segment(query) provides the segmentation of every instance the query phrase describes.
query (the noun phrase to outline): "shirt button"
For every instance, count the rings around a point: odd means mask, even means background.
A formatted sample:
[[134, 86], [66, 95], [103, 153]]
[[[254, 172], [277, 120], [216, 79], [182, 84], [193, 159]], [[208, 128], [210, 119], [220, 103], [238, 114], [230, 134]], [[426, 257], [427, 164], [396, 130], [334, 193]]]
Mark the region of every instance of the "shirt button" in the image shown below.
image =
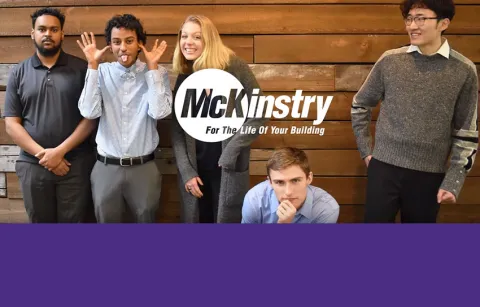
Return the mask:
[[48, 74], [50, 74], [50, 71], [47, 71]]
[[50, 81], [50, 78], [48, 78], [48, 81]]
[[458, 179], [456, 182], [457, 183], [459, 183]]
[[463, 171], [460, 171], [460, 173], [463, 173]]

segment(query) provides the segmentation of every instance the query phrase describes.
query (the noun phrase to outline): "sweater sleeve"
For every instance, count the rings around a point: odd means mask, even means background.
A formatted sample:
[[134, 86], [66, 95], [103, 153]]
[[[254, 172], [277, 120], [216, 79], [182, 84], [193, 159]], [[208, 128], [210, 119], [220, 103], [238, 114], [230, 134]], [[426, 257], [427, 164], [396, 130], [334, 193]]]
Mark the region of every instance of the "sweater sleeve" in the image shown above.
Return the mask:
[[472, 169], [478, 146], [478, 128], [477, 121], [478, 91], [478, 77], [474, 68], [472, 68], [464, 84], [456, 103], [453, 120], [452, 135], [452, 144], [450, 158], [450, 164], [440, 188], [450, 192], [455, 195], [457, 199], [468, 172]]
[[[269, 120], [263, 117], [261, 118], [247, 118], [248, 119], [244, 122], [243, 126], [253, 127], [256, 128], [256, 134], [247, 134], [241, 133], [241, 129], [234, 135], [226, 147], [225, 147], [219, 160], [219, 165], [226, 169], [235, 169], [236, 162], [241, 150], [250, 145], [259, 135], [259, 127], [265, 124]], [[246, 92], [248, 99], [249, 104], [251, 101], [253, 89], [260, 89], [256, 79], [253, 73], [250, 69], [247, 63], [236, 56], [232, 61], [233, 64], [228, 71], [235, 75], [237, 79], [241, 82]], [[261, 89], [259, 95], [263, 95]]]
[[[173, 101], [171, 114], [173, 114], [171, 122], [171, 133], [172, 145], [175, 157], [177, 167], [183, 183], [185, 184], [187, 181], [195, 177], [198, 177], [198, 174], [190, 162], [188, 155], [186, 141], [186, 135], [184, 131], [180, 125], [175, 114], [175, 105], [176, 101], [174, 99]], [[179, 75], [174, 86], [173, 97], [175, 97], [176, 93], [182, 82], [186, 79], [187, 75]]]
[[386, 54], [385, 52], [373, 67], [359, 91], [354, 96], [351, 108], [351, 115], [352, 125], [358, 148], [362, 159], [372, 154], [372, 135], [370, 129], [371, 116], [372, 110], [384, 97], [384, 87], [382, 73], [382, 68], [383, 60]]

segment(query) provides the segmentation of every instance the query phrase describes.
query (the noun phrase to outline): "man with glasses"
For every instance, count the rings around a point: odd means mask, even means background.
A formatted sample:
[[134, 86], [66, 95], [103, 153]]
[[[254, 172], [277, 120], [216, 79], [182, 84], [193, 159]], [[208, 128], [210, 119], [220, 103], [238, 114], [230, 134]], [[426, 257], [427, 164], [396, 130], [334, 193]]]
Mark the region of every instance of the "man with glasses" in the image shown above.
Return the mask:
[[[365, 210], [365, 222], [394, 222], [396, 214], [400, 209], [402, 222], [436, 222], [440, 202], [451, 203], [456, 202], [467, 174], [472, 168], [478, 144], [477, 110], [478, 96], [478, 79], [475, 66], [470, 60], [451, 48], [442, 34], [448, 27], [455, 14], [455, 7], [452, 0], [406, 0], [400, 5], [411, 45], [385, 52], [376, 63], [363, 85], [354, 97], [351, 110], [353, 128], [360, 153], [368, 168], [367, 196]], [[375, 144], [373, 148], [370, 130], [371, 110], [381, 101], [381, 108], [376, 127]]]

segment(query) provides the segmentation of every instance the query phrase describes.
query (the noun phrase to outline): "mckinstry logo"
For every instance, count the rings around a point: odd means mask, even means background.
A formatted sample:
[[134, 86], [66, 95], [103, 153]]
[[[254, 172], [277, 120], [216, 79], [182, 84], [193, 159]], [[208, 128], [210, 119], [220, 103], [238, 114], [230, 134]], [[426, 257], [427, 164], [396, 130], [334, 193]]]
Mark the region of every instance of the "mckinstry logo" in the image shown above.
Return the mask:
[[[248, 95], [240, 82], [232, 75], [222, 70], [214, 69], [205, 69], [194, 73], [184, 81], [176, 92], [175, 103], [175, 115], [180, 125], [189, 135], [198, 140], [206, 142], [215, 142], [222, 141], [237, 133], [257, 133], [257, 128], [243, 126], [247, 118], [267, 118], [284, 119], [290, 114], [292, 118], [308, 118], [311, 104], [316, 104], [316, 118], [312, 125], [318, 125], [322, 123], [334, 96], [302, 96], [302, 90], [297, 90], [292, 97], [285, 95], [277, 96], [259, 96], [260, 89], [253, 89], [249, 102]], [[301, 131], [312, 131], [316, 134], [323, 135], [323, 128], [313, 127], [292, 127], [293, 134]], [[269, 127], [258, 127], [259, 133], [267, 133]], [[283, 133], [289, 133], [287, 128]], [[274, 133], [275, 129], [269, 130]]]

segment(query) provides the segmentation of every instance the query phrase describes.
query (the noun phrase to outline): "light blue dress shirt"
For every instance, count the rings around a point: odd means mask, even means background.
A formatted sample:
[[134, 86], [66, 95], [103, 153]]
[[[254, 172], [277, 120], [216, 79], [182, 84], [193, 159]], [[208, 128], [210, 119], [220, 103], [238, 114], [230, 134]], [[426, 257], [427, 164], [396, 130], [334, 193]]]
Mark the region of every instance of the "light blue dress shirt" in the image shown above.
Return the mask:
[[150, 154], [156, 149], [159, 143], [159, 136], [157, 130], [157, 121], [171, 114], [172, 94], [167, 70], [159, 65], [158, 70], [148, 70], [146, 63], [137, 60], [135, 64], [127, 69], [117, 62], [99, 64], [98, 70], [88, 69], [84, 88], [78, 103], [79, 109], [83, 117], [90, 119], [100, 118], [98, 130], [96, 138], [97, 150], [101, 155], [118, 158], [136, 157]]
[[[279, 202], [269, 181], [267, 180], [258, 184], [250, 190], [245, 196], [242, 211], [242, 223], [256, 223], [260, 224], [277, 223], [278, 219], [276, 212], [279, 206]], [[307, 188], [307, 194], [305, 202], [297, 212], [292, 223], [336, 223], [339, 215], [339, 206], [336, 200], [329, 194], [320, 188], [309, 185]]]

